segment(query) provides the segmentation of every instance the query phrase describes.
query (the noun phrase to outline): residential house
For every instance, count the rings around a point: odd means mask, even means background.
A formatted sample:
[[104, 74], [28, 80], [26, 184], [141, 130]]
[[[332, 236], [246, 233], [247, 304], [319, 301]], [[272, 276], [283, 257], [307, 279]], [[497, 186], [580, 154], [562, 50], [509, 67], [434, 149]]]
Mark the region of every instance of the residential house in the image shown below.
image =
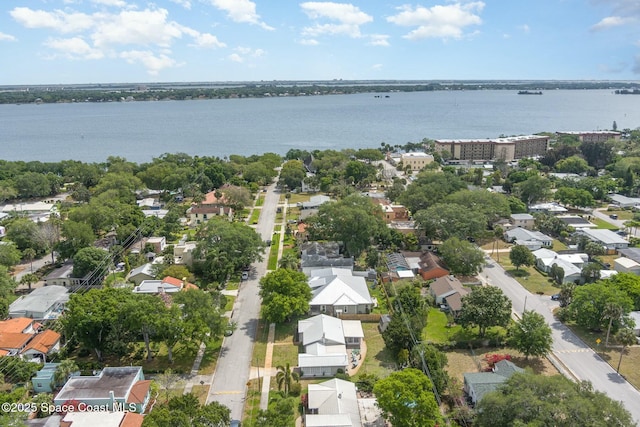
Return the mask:
[[164, 250], [166, 246], [166, 239], [163, 235], [159, 237], [150, 237], [146, 240], [145, 245], [150, 245], [153, 247], [153, 251], [157, 254], [161, 254]]
[[43, 366], [35, 375], [31, 380], [32, 381], [33, 391], [37, 393], [50, 393], [54, 391], [57, 385], [54, 379], [56, 370], [60, 363], [45, 363]]
[[360, 321], [352, 320], [344, 320], [322, 314], [298, 322], [297, 341], [301, 343], [304, 348], [304, 353], [298, 353], [298, 365], [303, 377], [322, 377], [333, 376], [340, 370], [346, 371], [349, 366], [349, 355], [347, 349], [359, 349], [364, 336], [363, 330]]
[[525, 213], [518, 213], [516, 214], [511, 214], [510, 216], [511, 222], [515, 227], [524, 228], [528, 230], [533, 230], [535, 221], [533, 215]]
[[144, 420], [144, 415], [135, 412], [121, 411], [108, 412], [104, 411], [93, 412], [85, 411], [73, 411], [65, 414], [59, 425], [61, 427], [141, 427]]
[[367, 314], [371, 312], [374, 304], [369, 292], [365, 278], [352, 275], [351, 270], [339, 268], [327, 268], [323, 269], [313, 270], [308, 283], [312, 291], [312, 298], [310, 302], [310, 309], [311, 313], [325, 313], [330, 315], [351, 314]]
[[514, 228], [505, 232], [504, 237], [505, 241], [519, 245], [525, 246], [532, 251], [545, 247], [551, 247], [553, 243], [553, 239], [538, 231], [533, 231], [522, 228]]
[[31, 334], [35, 334], [38, 326], [32, 318], [20, 317], [12, 318], [0, 322], [0, 333], [12, 333]]
[[197, 247], [197, 243], [193, 241], [180, 241], [178, 245], [174, 245], [174, 262], [177, 264], [181, 264], [189, 266], [192, 266], [194, 260], [193, 255]]
[[602, 245], [607, 254], [615, 254], [618, 249], [623, 249], [628, 248], [629, 242], [611, 230], [603, 229], [581, 229], [576, 231], [577, 234], [585, 236], [590, 240]]
[[104, 278], [104, 271], [102, 274], [94, 275], [92, 271], [83, 277], [75, 277], [73, 274], [73, 261], [68, 261], [59, 268], [55, 269], [44, 278], [45, 286], [49, 286], [53, 285], [66, 287], [73, 291], [79, 288], [83, 288], [88, 289], [92, 287], [100, 287]]
[[315, 195], [311, 196], [309, 201], [297, 203], [297, 207], [298, 207], [304, 210], [309, 209], [317, 209], [323, 204], [331, 201], [331, 197], [324, 195]]
[[55, 319], [59, 317], [69, 299], [69, 290], [63, 286], [52, 285], [34, 289], [30, 294], [20, 297], [9, 305], [9, 317], [13, 318], [20, 317], [27, 317], [36, 320], [42, 320]]
[[640, 248], [622, 248], [624, 249], [619, 249], [618, 252], [620, 255], [633, 260], [639, 263], [640, 263]]
[[308, 388], [308, 408], [305, 417], [305, 427], [362, 427], [357, 397], [355, 383], [339, 379], [331, 379], [331, 380], [316, 384], [310, 384]]
[[33, 334], [15, 333], [0, 333], [0, 356], [16, 356], [20, 354], [25, 348], [29, 342], [33, 338]]
[[627, 208], [633, 208], [640, 205], [640, 198], [630, 197], [618, 194], [609, 194], [608, 197], [612, 203], [626, 209]]
[[386, 262], [389, 273], [388, 276], [391, 280], [397, 280], [406, 276], [403, 273], [411, 272], [412, 274], [405, 277], [412, 278], [416, 275], [420, 275], [425, 280], [430, 280], [449, 275], [449, 271], [440, 258], [431, 251], [417, 252], [402, 251], [398, 253], [391, 253], [386, 256]]
[[506, 359], [497, 362], [491, 372], [468, 373], [464, 373], [464, 390], [474, 406], [488, 393], [495, 390], [515, 373], [521, 373], [525, 371]]
[[135, 286], [133, 290], [134, 293], [145, 294], [174, 293], [181, 291], [185, 291], [189, 289], [198, 289], [198, 286], [192, 283], [169, 276], [167, 276], [161, 280], [145, 280], [140, 283], [140, 285]]
[[411, 152], [407, 153], [403, 153], [401, 156], [401, 161], [404, 169], [410, 167], [411, 171], [420, 171], [426, 166], [434, 161], [434, 156], [423, 152]]
[[406, 221], [393, 221], [388, 224], [388, 227], [399, 232], [404, 235], [410, 234], [411, 233], [415, 234], [419, 231], [415, 221], [411, 220]]
[[155, 278], [155, 274], [151, 263], [146, 263], [132, 270], [127, 277], [127, 281], [135, 283], [136, 285], [140, 285], [144, 280], [151, 280]]
[[408, 221], [410, 216], [408, 210], [405, 206], [397, 204], [384, 203], [380, 203], [381, 208], [383, 213], [385, 222], [388, 224], [398, 221]]
[[33, 337], [24, 348], [20, 354], [28, 360], [38, 359], [44, 362], [46, 362], [52, 354], [57, 353], [60, 349], [60, 342], [61, 336], [59, 333], [52, 330], [45, 330], [33, 336]]
[[226, 217], [230, 222], [233, 218], [233, 208], [226, 206], [214, 206], [205, 205], [201, 206], [193, 206], [188, 209], [186, 213], [189, 218], [189, 222], [190, 226], [194, 227], [203, 223], [214, 217]]
[[430, 284], [429, 294], [434, 298], [437, 305], [442, 306], [451, 312], [455, 316], [462, 310], [462, 298], [470, 292], [463, 287], [461, 281], [450, 275], [439, 278]]
[[126, 410], [131, 412], [144, 413], [150, 398], [150, 381], [144, 379], [143, 368], [136, 366], [128, 367], [106, 367], [94, 376], [77, 376], [69, 379], [54, 399], [54, 405], [62, 405], [72, 401], [92, 406], [97, 405], [106, 406], [109, 410], [114, 412]]
[[307, 276], [311, 275], [313, 270], [320, 269], [324, 269], [329, 267], [349, 269], [349, 271], [353, 270], [354, 262], [353, 258], [345, 258], [340, 253], [340, 248], [338, 242], [317, 242], [306, 242], [301, 245], [301, 269]]
[[572, 215], [564, 215], [556, 217], [566, 224], [571, 227], [575, 229], [586, 228], [597, 228], [597, 225], [590, 222], [586, 219], [580, 216]]
[[620, 257], [613, 261], [614, 267], [613, 265], [614, 270], [620, 273], [629, 273], [637, 275], [640, 275], [640, 263], [628, 258], [624, 257]]
[[529, 213], [544, 213], [556, 215], [561, 214], [568, 212], [568, 210], [562, 206], [555, 202], [548, 202], [544, 203], [541, 203], [528, 206]]
[[582, 253], [560, 254], [548, 249], [543, 248], [532, 252], [536, 260], [536, 267], [543, 272], [549, 274], [554, 264], [563, 269], [564, 273], [563, 283], [575, 283], [582, 280], [581, 272], [583, 267], [588, 261], [588, 255]]

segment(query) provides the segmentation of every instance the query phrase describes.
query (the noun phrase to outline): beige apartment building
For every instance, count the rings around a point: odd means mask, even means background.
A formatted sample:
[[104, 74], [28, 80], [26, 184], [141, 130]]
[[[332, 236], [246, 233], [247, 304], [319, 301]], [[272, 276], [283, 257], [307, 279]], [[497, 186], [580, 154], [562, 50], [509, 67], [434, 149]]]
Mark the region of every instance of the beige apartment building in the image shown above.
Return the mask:
[[590, 131], [586, 132], [578, 131], [570, 131], [566, 132], [556, 132], [557, 135], [570, 135], [577, 136], [581, 142], [592, 143], [605, 142], [610, 139], [619, 140], [621, 136], [621, 132], [613, 131]]
[[547, 151], [550, 137], [542, 135], [528, 135], [526, 136], [520, 136], [489, 139], [461, 139], [453, 140], [443, 139], [435, 141], [435, 149], [441, 152], [446, 152], [450, 153], [452, 159], [463, 160], [497, 160], [501, 159], [507, 162], [523, 158], [539, 156], [543, 156]]
[[410, 152], [408, 153], [403, 153], [401, 156], [401, 161], [404, 168], [410, 166], [412, 171], [419, 171], [423, 169], [427, 165], [434, 161], [434, 157], [430, 154], [425, 153], [421, 152]]

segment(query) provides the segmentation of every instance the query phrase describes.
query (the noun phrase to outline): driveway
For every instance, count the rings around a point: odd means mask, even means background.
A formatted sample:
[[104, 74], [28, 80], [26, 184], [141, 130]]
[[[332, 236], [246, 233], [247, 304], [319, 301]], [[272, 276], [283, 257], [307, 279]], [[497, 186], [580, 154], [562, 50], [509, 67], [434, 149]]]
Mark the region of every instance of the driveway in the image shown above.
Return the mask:
[[543, 315], [551, 327], [553, 336], [552, 359], [556, 359], [559, 370], [571, 378], [578, 380], [589, 380], [593, 385], [594, 389], [605, 393], [613, 399], [621, 401], [626, 409], [630, 411], [636, 423], [640, 423], [640, 393], [623, 378], [606, 362], [602, 359], [579, 338], [553, 316], [552, 310], [558, 306], [557, 302], [552, 301], [549, 297], [532, 294], [523, 287], [514, 279], [506, 274], [503, 268], [494, 260], [487, 258], [487, 264], [480, 276], [490, 285], [499, 287], [512, 302], [514, 311], [520, 315], [525, 309], [535, 311]]
[[[264, 256], [264, 261], [252, 264], [255, 270], [246, 281], [241, 282], [237, 298], [234, 304], [232, 320], [237, 323], [237, 328], [233, 335], [224, 338], [220, 354], [207, 399], [207, 403], [216, 401], [230, 408], [232, 419], [241, 420], [246, 396], [246, 385], [249, 380], [252, 353], [255, 340], [261, 301], [259, 294], [259, 279], [267, 273], [268, 247]], [[275, 192], [275, 183], [268, 188], [256, 229], [264, 241], [271, 238], [276, 215], [276, 209], [280, 194]]]

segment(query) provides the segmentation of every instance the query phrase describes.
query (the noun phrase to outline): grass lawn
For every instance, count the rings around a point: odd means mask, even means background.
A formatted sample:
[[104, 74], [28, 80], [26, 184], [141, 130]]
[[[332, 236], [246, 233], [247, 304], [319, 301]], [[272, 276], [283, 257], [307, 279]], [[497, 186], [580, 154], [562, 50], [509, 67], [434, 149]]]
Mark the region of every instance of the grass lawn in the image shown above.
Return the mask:
[[236, 297], [228, 295], [225, 295], [226, 300], [226, 304], [224, 308], [224, 311], [230, 311], [233, 309], [233, 305], [235, 301]]
[[276, 324], [274, 340], [275, 343], [284, 343], [293, 344], [293, 335], [297, 326], [297, 319], [290, 322], [280, 323], [281, 324]]
[[[311, 194], [307, 193], [292, 193], [290, 199], [289, 197], [288, 203], [291, 205], [295, 205], [300, 202], [305, 202], [310, 200]], [[281, 201], [284, 197], [284, 194], [281, 199]]]
[[215, 370], [216, 365], [222, 343], [222, 339], [221, 338], [211, 343], [206, 347], [200, 366], [198, 373], [202, 375], [212, 374]]
[[633, 219], [633, 211], [631, 210], [626, 210], [622, 209], [616, 210], [611, 210], [607, 209], [605, 213], [609, 215], [614, 214], [618, 215], [618, 220], [625, 221]]
[[291, 343], [289, 344], [277, 344], [273, 346], [273, 350], [272, 367], [284, 366], [288, 363], [292, 368], [298, 365], [298, 346]]
[[389, 313], [388, 302], [384, 290], [382, 286], [379, 285], [374, 288], [373, 289], [370, 285], [369, 289], [371, 297], [376, 299], [377, 303], [377, 307], [372, 310], [373, 313], [381, 313], [379, 314]]
[[591, 221], [593, 223], [597, 225], [597, 228], [602, 229], [614, 230], [618, 230], [618, 227], [602, 219], [594, 217]]
[[[524, 287], [532, 293], [540, 293], [546, 295], [552, 295], [558, 292], [558, 288], [556, 287], [550, 282], [548, 277], [544, 275], [533, 267], [529, 267], [521, 266], [518, 271], [511, 263], [508, 254], [501, 254], [499, 262], [506, 272], [508, 274], [512, 276]], [[494, 259], [498, 258], [493, 254]]]
[[198, 399], [201, 405], [205, 405], [206, 401], [209, 391], [210, 386], [208, 385], [195, 385], [192, 387], [192, 391], [191, 393], [195, 395]]
[[280, 242], [280, 233], [273, 233], [272, 238], [272, 244], [270, 250], [267, 269], [271, 270], [275, 270], [277, 268], [278, 254], [278, 250]]
[[[610, 347], [605, 349], [604, 344], [606, 337], [606, 329], [600, 332], [590, 331], [577, 325], [573, 322], [567, 322], [564, 324], [568, 327], [588, 345], [593, 349], [616, 370], [620, 357], [620, 347], [617, 347], [614, 337], [610, 337]], [[620, 372], [635, 388], [640, 388], [640, 346], [635, 346], [626, 349], [621, 362]], [[601, 340], [600, 346], [596, 342], [597, 338]]]
[[254, 209], [249, 220], [249, 224], [257, 224], [258, 222], [261, 210], [262, 209]]
[[463, 328], [458, 325], [448, 326], [449, 322], [446, 314], [437, 308], [433, 307], [429, 309], [428, 314], [427, 326], [423, 331], [423, 340], [428, 342], [437, 343], [446, 343], [450, 342], [452, 336], [459, 332]]
[[386, 349], [382, 336], [378, 330], [377, 323], [368, 323], [362, 323], [367, 349], [367, 354], [362, 366], [355, 378], [357, 379], [359, 374], [363, 373], [374, 374], [381, 378], [383, 378], [395, 371], [396, 367], [395, 359], [391, 353]]
[[264, 366], [266, 351], [266, 346], [268, 335], [268, 325], [261, 319], [258, 323], [256, 334], [256, 340], [254, 346], [252, 360], [251, 365]]
[[260, 408], [260, 399], [261, 395], [260, 388], [260, 379], [252, 379], [247, 384], [247, 394], [244, 406], [244, 411], [242, 419], [242, 422], [244, 426], [252, 427], [256, 425], [255, 418], [257, 415]]
[[480, 248], [484, 250], [488, 250], [490, 251], [496, 249], [503, 249], [510, 248], [512, 245], [500, 239], [496, 242], [492, 240], [482, 245]]
[[292, 206], [291, 203], [287, 209], [287, 220], [298, 220], [300, 216], [300, 210], [297, 206], [293, 205]]
[[568, 248], [565, 244], [560, 241], [556, 239], [553, 239], [551, 251], [552, 250], [557, 252], [558, 251], [567, 250]]
[[261, 193], [260, 193], [257, 198], [255, 202], [255, 206], [258, 207], [259, 207], [263, 206], [264, 202], [264, 198]]

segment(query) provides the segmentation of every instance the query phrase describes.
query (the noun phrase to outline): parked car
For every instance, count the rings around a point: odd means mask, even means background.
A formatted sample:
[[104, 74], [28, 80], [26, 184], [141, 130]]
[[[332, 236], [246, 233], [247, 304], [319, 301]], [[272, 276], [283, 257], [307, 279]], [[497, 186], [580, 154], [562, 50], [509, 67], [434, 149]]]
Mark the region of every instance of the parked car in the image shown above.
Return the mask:
[[242, 276], [241, 276], [243, 281], [246, 280], [248, 280], [249, 276], [249, 273], [245, 271], [243, 273], [242, 271]]
[[616, 220], [618, 219], [618, 215], [616, 214], [611, 214], [608, 216], [612, 219]]
[[551, 300], [556, 301], [558, 301], [560, 298], [560, 294], [554, 294], [551, 296]]

